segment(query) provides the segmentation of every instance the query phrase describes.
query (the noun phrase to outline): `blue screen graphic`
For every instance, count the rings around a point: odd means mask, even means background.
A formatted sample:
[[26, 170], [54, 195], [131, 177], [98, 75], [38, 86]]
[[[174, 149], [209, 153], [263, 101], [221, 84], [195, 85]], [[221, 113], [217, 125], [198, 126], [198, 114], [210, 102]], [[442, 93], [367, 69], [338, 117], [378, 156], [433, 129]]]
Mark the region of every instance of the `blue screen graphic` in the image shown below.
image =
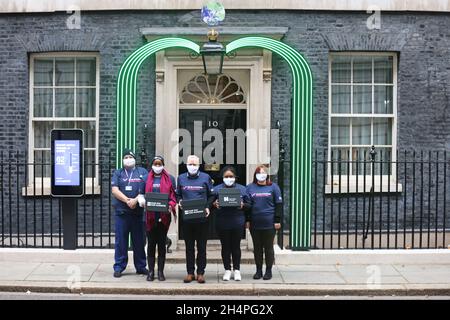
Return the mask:
[[55, 186], [80, 186], [80, 140], [55, 140], [55, 149], [54, 158], [55, 168]]

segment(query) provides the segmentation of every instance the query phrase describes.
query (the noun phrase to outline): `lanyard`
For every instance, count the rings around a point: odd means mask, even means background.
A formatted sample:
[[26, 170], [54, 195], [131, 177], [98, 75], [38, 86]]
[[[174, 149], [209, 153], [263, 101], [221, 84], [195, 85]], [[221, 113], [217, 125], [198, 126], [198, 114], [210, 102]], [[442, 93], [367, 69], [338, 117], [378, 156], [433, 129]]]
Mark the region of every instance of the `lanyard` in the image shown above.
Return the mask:
[[124, 169], [124, 170], [126, 174], [128, 183], [127, 185], [131, 184], [130, 183], [130, 181], [133, 175], [133, 173], [135, 169], [134, 167], [133, 170], [131, 172], [130, 176], [128, 176], [128, 173], [126, 169]]

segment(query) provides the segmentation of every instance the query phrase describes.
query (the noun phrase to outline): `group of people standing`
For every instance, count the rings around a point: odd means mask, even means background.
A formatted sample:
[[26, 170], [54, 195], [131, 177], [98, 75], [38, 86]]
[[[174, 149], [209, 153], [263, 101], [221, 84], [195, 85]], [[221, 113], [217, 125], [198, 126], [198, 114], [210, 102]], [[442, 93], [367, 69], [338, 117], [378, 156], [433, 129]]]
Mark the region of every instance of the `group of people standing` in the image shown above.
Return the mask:
[[[186, 276], [183, 282], [188, 283], [195, 280], [200, 283], [205, 283], [205, 270], [207, 263], [207, 247], [209, 216], [213, 213], [216, 217], [216, 228], [221, 244], [221, 253], [225, 271], [223, 277], [223, 281], [229, 281], [233, 277], [237, 282], [242, 279], [240, 271], [241, 252], [240, 243], [246, 227], [250, 230], [253, 242], [256, 272], [252, 278], [268, 280], [272, 278], [272, 268], [274, 261], [273, 243], [276, 231], [281, 227], [282, 199], [280, 188], [269, 179], [268, 168], [262, 165], [258, 166], [254, 173], [252, 182], [247, 187], [237, 183], [238, 178], [234, 167], [226, 166], [222, 170], [223, 183], [213, 187], [213, 181], [207, 173], [200, 171], [200, 162], [198, 156], [190, 155], [186, 161], [187, 172], [180, 174], [177, 180], [164, 169], [164, 158], [156, 155], [152, 160], [150, 171], [136, 165], [136, 155], [127, 148], [123, 153], [123, 167], [115, 171], [111, 180], [115, 212], [115, 254], [114, 277], [120, 277], [128, 264], [128, 245], [131, 238], [136, 273], [147, 275], [147, 281], [155, 281], [156, 246], [158, 251], [157, 262], [157, 277], [160, 282], [165, 280], [164, 269], [166, 257], [166, 242], [167, 234], [172, 218], [177, 219], [177, 205], [183, 219], [183, 201], [194, 200], [202, 200], [205, 204], [204, 215], [195, 219], [183, 220], [182, 228], [186, 249]], [[152, 212], [145, 209], [145, 193], [163, 193], [168, 195], [168, 212]], [[220, 189], [234, 188], [240, 192], [240, 205], [233, 207], [220, 207], [219, 198]], [[147, 257], [145, 253], [145, 234], [147, 241]], [[266, 267], [263, 275], [264, 255]]]

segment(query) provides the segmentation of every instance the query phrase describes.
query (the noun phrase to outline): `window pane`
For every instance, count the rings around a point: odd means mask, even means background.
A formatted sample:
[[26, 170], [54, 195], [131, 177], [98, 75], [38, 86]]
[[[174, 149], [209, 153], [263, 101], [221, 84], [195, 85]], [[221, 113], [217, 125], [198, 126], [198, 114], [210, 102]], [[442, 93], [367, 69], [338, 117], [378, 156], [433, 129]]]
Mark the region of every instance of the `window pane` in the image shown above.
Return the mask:
[[[339, 175], [339, 174], [343, 175], [347, 175], [348, 171], [347, 169], [348, 165], [349, 153], [349, 148], [332, 148], [332, 154], [333, 176]], [[333, 183], [337, 183], [339, 181], [335, 179], [334, 178]]]
[[355, 118], [353, 119], [352, 120], [352, 145], [370, 145], [371, 127], [371, 120], [367, 118]]
[[373, 121], [373, 141], [374, 145], [391, 145], [392, 141], [392, 119], [388, 118], [374, 118]]
[[34, 117], [52, 117], [53, 109], [53, 94], [52, 89], [34, 89]]
[[349, 56], [336, 56], [332, 57], [332, 68], [331, 73], [332, 79], [332, 83], [350, 83], [351, 81], [351, 57]]
[[57, 58], [55, 64], [55, 74], [56, 86], [74, 86], [74, 59], [72, 58]]
[[34, 122], [34, 144], [35, 148], [49, 148], [51, 147], [50, 138], [50, 133], [53, 128], [53, 123], [51, 122], [44, 122], [38, 121], [40, 122]]
[[55, 117], [73, 117], [74, 115], [74, 89], [57, 89], [59, 88], [55, 89]]
[[353, 113], [372, 113], [372, 86], [355, 85], [353, 88]]
[[58, 122], [54, 122], [54, 128], [57, 129], [68, 129], [75, 128], [75, 122], [71, 121], [56, 121]]
[[332, 113], [349, 113], [351, 112], [350, 107], [351, 102], [350, 100], [351, 96], [351, 91], [350, 86], [344, 85], [333, 85], [332, 88]]
[[94, 88], [77, 88], [77, 101], [76, 116], [79, 117], [95, 117], [95, 112], [96, 106], [95, 102], [96, 96], [96, 89]]
[[53, 86], [53, 59], [35, 59], [34, 62], [34, 85], [37, 86]]
[[94, 58], [77, 58], [77, 85], [80, 86], [95, 86], [96, 84], [96, 59]]
[[391, 114], [393, 113], [393, 87], [391, 86], [375, 86], [374, 89], [374, 113]]
[[[370, 158], [371, 160], [370, 153], [371, 149], [368, 147], [363, 147], [359, 148], [352, 148], [352, 174], [357, 175], [371, 175], [371, 163]], [[357, 181], [363, 183], [364, 179]], [[371, 183], [371, 181], [366, 180], [366, 183]], [[363, 191], [362, 187], [358, 190]], [[371, 187], [367, 187], [366, 186], [367, 190]]]
[[[377, 153], [375, 157], [375, 158], [377, 162], [375, 165], [375, 175], [379, 175], [381, 171], [383, 175], [385, 175], [392, 174], [391, 169], [392, 166], [390, 162], [391, 160], [392, 152], [392, 148], [376, 148], [375, 150]], [[387, 191], [387, 187], [386, 190], [384, 191]]]
[[370, 57], [354, 57], [353, 64], [353, 82], [356, 83], [372, 83], [372, 58]]
[[347, 118], [332, 118], [331, 121], [331, 144], [334, 145], [349, 145], [350, 143], [350, 120]]
[[83, 129], [84, 133], [84, 147], [87, 148], [94, 148], [96, 147], [95, 142], [95, 122], [93, 121], [87, 121], [85, 122], [77, 122], [77, 128], [82, 129]]
[[35, 172], [34, 174], [36, 178], [46, 177], [50, 177], [50, 170], [51, 166], [50, 159], [50, 150], [35, 150], [34, 153], [34, 168]]
[[386, 56], [384, 57], [374, 57], [374, 82], [377, 83], [393, 83], [393, 57], [391, 56]]
[[91, 177], [89, 178], [95, 177], [96, 166], [95, 159], [95, 151], [93, 150], [85, 150], [84, 153], [84, 160], [85, 168], [84, 166], [85, 172], [85, 177]]

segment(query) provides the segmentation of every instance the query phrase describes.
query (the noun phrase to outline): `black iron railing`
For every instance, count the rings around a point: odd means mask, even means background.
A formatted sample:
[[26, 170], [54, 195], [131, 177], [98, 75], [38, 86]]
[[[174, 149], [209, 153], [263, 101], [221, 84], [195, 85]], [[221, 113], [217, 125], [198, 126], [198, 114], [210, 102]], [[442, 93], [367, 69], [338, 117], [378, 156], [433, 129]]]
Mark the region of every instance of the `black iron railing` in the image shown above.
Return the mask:
[[393, 153], [382, 149], [378, 151], [373, 147], [367, 150], [356, 150], [352, 152], [332, 151], [328, 154], [327, 150], [314, 152], [313, 167], [312, 230], [311, 247], [316, 249], [365, 248], [375, 249], [406, 248], [447, 248], [449, 244], [449, 215], [446, 210], [450, 200], [447, 189], [448, 173], [447, 153], [443, 151], [397, 151]]
[[[0, 247], [22, 247], [63, 248], [63, 241], [61, 199], [50, 197], [50, 163], [41, 160], [30, 164], [26, 160], [26, 156], [18, 153], [10, 154], [6, 156], [4, 152], [0, 152], [0, 224], [1, 228]], [[88, 173], [85, 179], [84, 196], [77, 199], [77, 212], [78, 248], [112, 248], [114, 243], [114, 216], [111, 201], [110, 183], [114, 167], [114, 158], [111, 153], [107, 154], [100, 153], [99, 158], [99, 163], [89, 162], [84, 162], [84, 172]], [[44, 151], [41, 152], [39, 159], [44, 159]]]
[[[446, 152], [442, 151], [427, 152], [397, 151], [393, 154], [386, 154], [383, 150], [369, 149], [352, 152], [317, 150], [313, 153], [312, 171], [312, 184], [311, 249], [324, 249], [357, 248], [364, 249], [393, 248], [448, 248], [450, 236], [450, 215], [446, 210], [450, 206], [447, 184], [450, 180]], [[27, 163], [25, 154], [0, 152], [0, 247], [26, 247], [63, 248], [61, 200], [50, 197], [49, 175], [50, 164], [44, 161]], [[98, 163], [85, 162], [85, 171], [88, 175], [85, 185], [85, 195], [77, 200], [78, 248], [112, 248], [114, 243], [114, 213], [111, 203], [110, 183], [115, 163], [115, 156], [110, 153], [100, 153]], [[284, 193], [286, 202], [283, 223], [285, 231], [289, 229], [288, 166], [282, 164], [279, 179], [284, 180]], [[288, 244], [287, 235], [279, 231], [277, 239], [278, 245]], [[39, 159], [44, 159], [43, 153]]]

